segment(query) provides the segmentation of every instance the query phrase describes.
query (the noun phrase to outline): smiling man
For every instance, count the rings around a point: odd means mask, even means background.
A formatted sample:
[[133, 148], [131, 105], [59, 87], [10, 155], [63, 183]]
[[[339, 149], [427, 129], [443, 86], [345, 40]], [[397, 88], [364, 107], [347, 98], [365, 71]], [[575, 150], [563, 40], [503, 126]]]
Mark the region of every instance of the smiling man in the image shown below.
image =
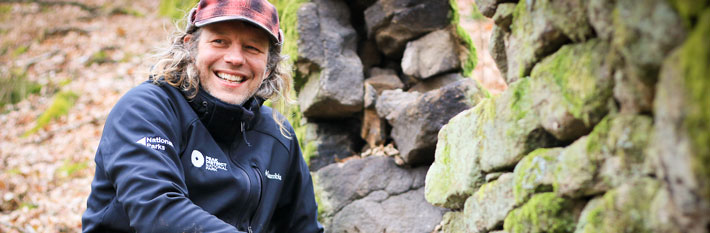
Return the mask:
[[95, 157], [96, 171], [86, 210], [82, 218], [83, 232], [322, 232], [323, 228], [318, 222], [312, 182], [292, 128], [279, 113], [262, 104], [267, 98], [280, 105], [287, 101], [292, 79], [280, 62], [285, 58], [280, 54], [283, 41], [275, 7], [265, 0], [202, 0], [187, 16], [188, 25], [185, 31], [177, 33], [153, 69], [149, 80], [128, 92], [115, 106], [107, 118], [103, 134]]

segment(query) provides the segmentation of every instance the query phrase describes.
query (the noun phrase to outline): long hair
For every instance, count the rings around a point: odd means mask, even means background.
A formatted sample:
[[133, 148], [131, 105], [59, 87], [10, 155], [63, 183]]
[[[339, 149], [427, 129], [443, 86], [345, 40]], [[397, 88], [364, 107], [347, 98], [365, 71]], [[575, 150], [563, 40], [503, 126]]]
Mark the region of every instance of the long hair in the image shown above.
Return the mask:
[[[161, 49], [156, 55], [159, 59], [150, 72], [154, 83], [158, 85], [158, 77], [162, 77], [166, 83], [179, 89], [186, 93], [186, 98], [191, 99], [195, 97], [200, 85], [199, 73], [195, 64], [195, 59], [197, 55], [198, 51], [197, 45], [201, 34], [201, 29], [193, 26], [189, 26], [185, 29], [178, 28], [170, 37], [170, 46]], [[289, 97], [292, 84], [292, 79], [289, 67], [283, 61], [287, 59], [287, 56], [281, 54], [281, 44], [272, 40], [270, 40], [266, 69], [269, 74], [263, 81], [254, 95], [271, 100], [275, 109], [285, 112], [287, 106], [295, 101]], [[286, 119], [275, 110], [272, 113], [272, 117], [279, 127], [281, 134], [287, 138], [291, 139], [291, 134], [286, 127], [284, 123]], [[184, 43], [184, 38], [188, 35], [193, 35], [188, 43]], [[183, 20], [187, 21], [187, 17]]]

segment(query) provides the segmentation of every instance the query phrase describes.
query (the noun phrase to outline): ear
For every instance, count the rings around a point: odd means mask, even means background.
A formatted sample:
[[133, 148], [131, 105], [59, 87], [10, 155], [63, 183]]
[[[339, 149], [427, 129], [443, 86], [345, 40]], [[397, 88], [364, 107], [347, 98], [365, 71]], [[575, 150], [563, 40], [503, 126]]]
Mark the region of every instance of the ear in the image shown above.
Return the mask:
[[189, 44], [190, 40], [191, 40], [193, 35], [192, 34], [188, 34], [184, 36], [183, 39], [183, 43], [187, 45]]

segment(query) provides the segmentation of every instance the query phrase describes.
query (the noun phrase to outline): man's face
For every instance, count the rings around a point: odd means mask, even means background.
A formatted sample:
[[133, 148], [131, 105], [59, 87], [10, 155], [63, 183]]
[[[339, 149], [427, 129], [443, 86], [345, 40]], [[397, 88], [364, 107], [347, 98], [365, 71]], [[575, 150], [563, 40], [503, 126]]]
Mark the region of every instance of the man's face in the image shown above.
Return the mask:
[[[266, 67], [268, 56], [269, 42], [267, 34], [262, 30], [243, 22], [237, 21], [227, 21], [208, 25], [203, 27], [198, 43], [198, 50], [195, 64], [199, 72], [200, 82], [204, 90], [220, 100], [232, 104], [240, 105], [253, 95], [258, 89], [266, 75]], [[190, 40], [186, 36], [186, 41]]]

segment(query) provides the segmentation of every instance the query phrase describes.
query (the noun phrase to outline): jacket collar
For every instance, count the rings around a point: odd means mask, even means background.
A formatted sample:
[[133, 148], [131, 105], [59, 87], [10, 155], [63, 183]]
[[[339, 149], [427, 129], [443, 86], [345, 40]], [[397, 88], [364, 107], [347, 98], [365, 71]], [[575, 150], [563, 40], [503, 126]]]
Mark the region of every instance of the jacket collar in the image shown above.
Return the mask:
[[205, 126], [216, 141], [230, 142], [241, 133], [252, 128], [258, 120], [259, 110], [264, 101], [261, 97], [253, 97], [249, 99], [242, 105], [235, 105], [224, 102], [206, 92], [201, 87], [195, 97], [188, 101], [190, 105], [197, 114], [201, 121]]

